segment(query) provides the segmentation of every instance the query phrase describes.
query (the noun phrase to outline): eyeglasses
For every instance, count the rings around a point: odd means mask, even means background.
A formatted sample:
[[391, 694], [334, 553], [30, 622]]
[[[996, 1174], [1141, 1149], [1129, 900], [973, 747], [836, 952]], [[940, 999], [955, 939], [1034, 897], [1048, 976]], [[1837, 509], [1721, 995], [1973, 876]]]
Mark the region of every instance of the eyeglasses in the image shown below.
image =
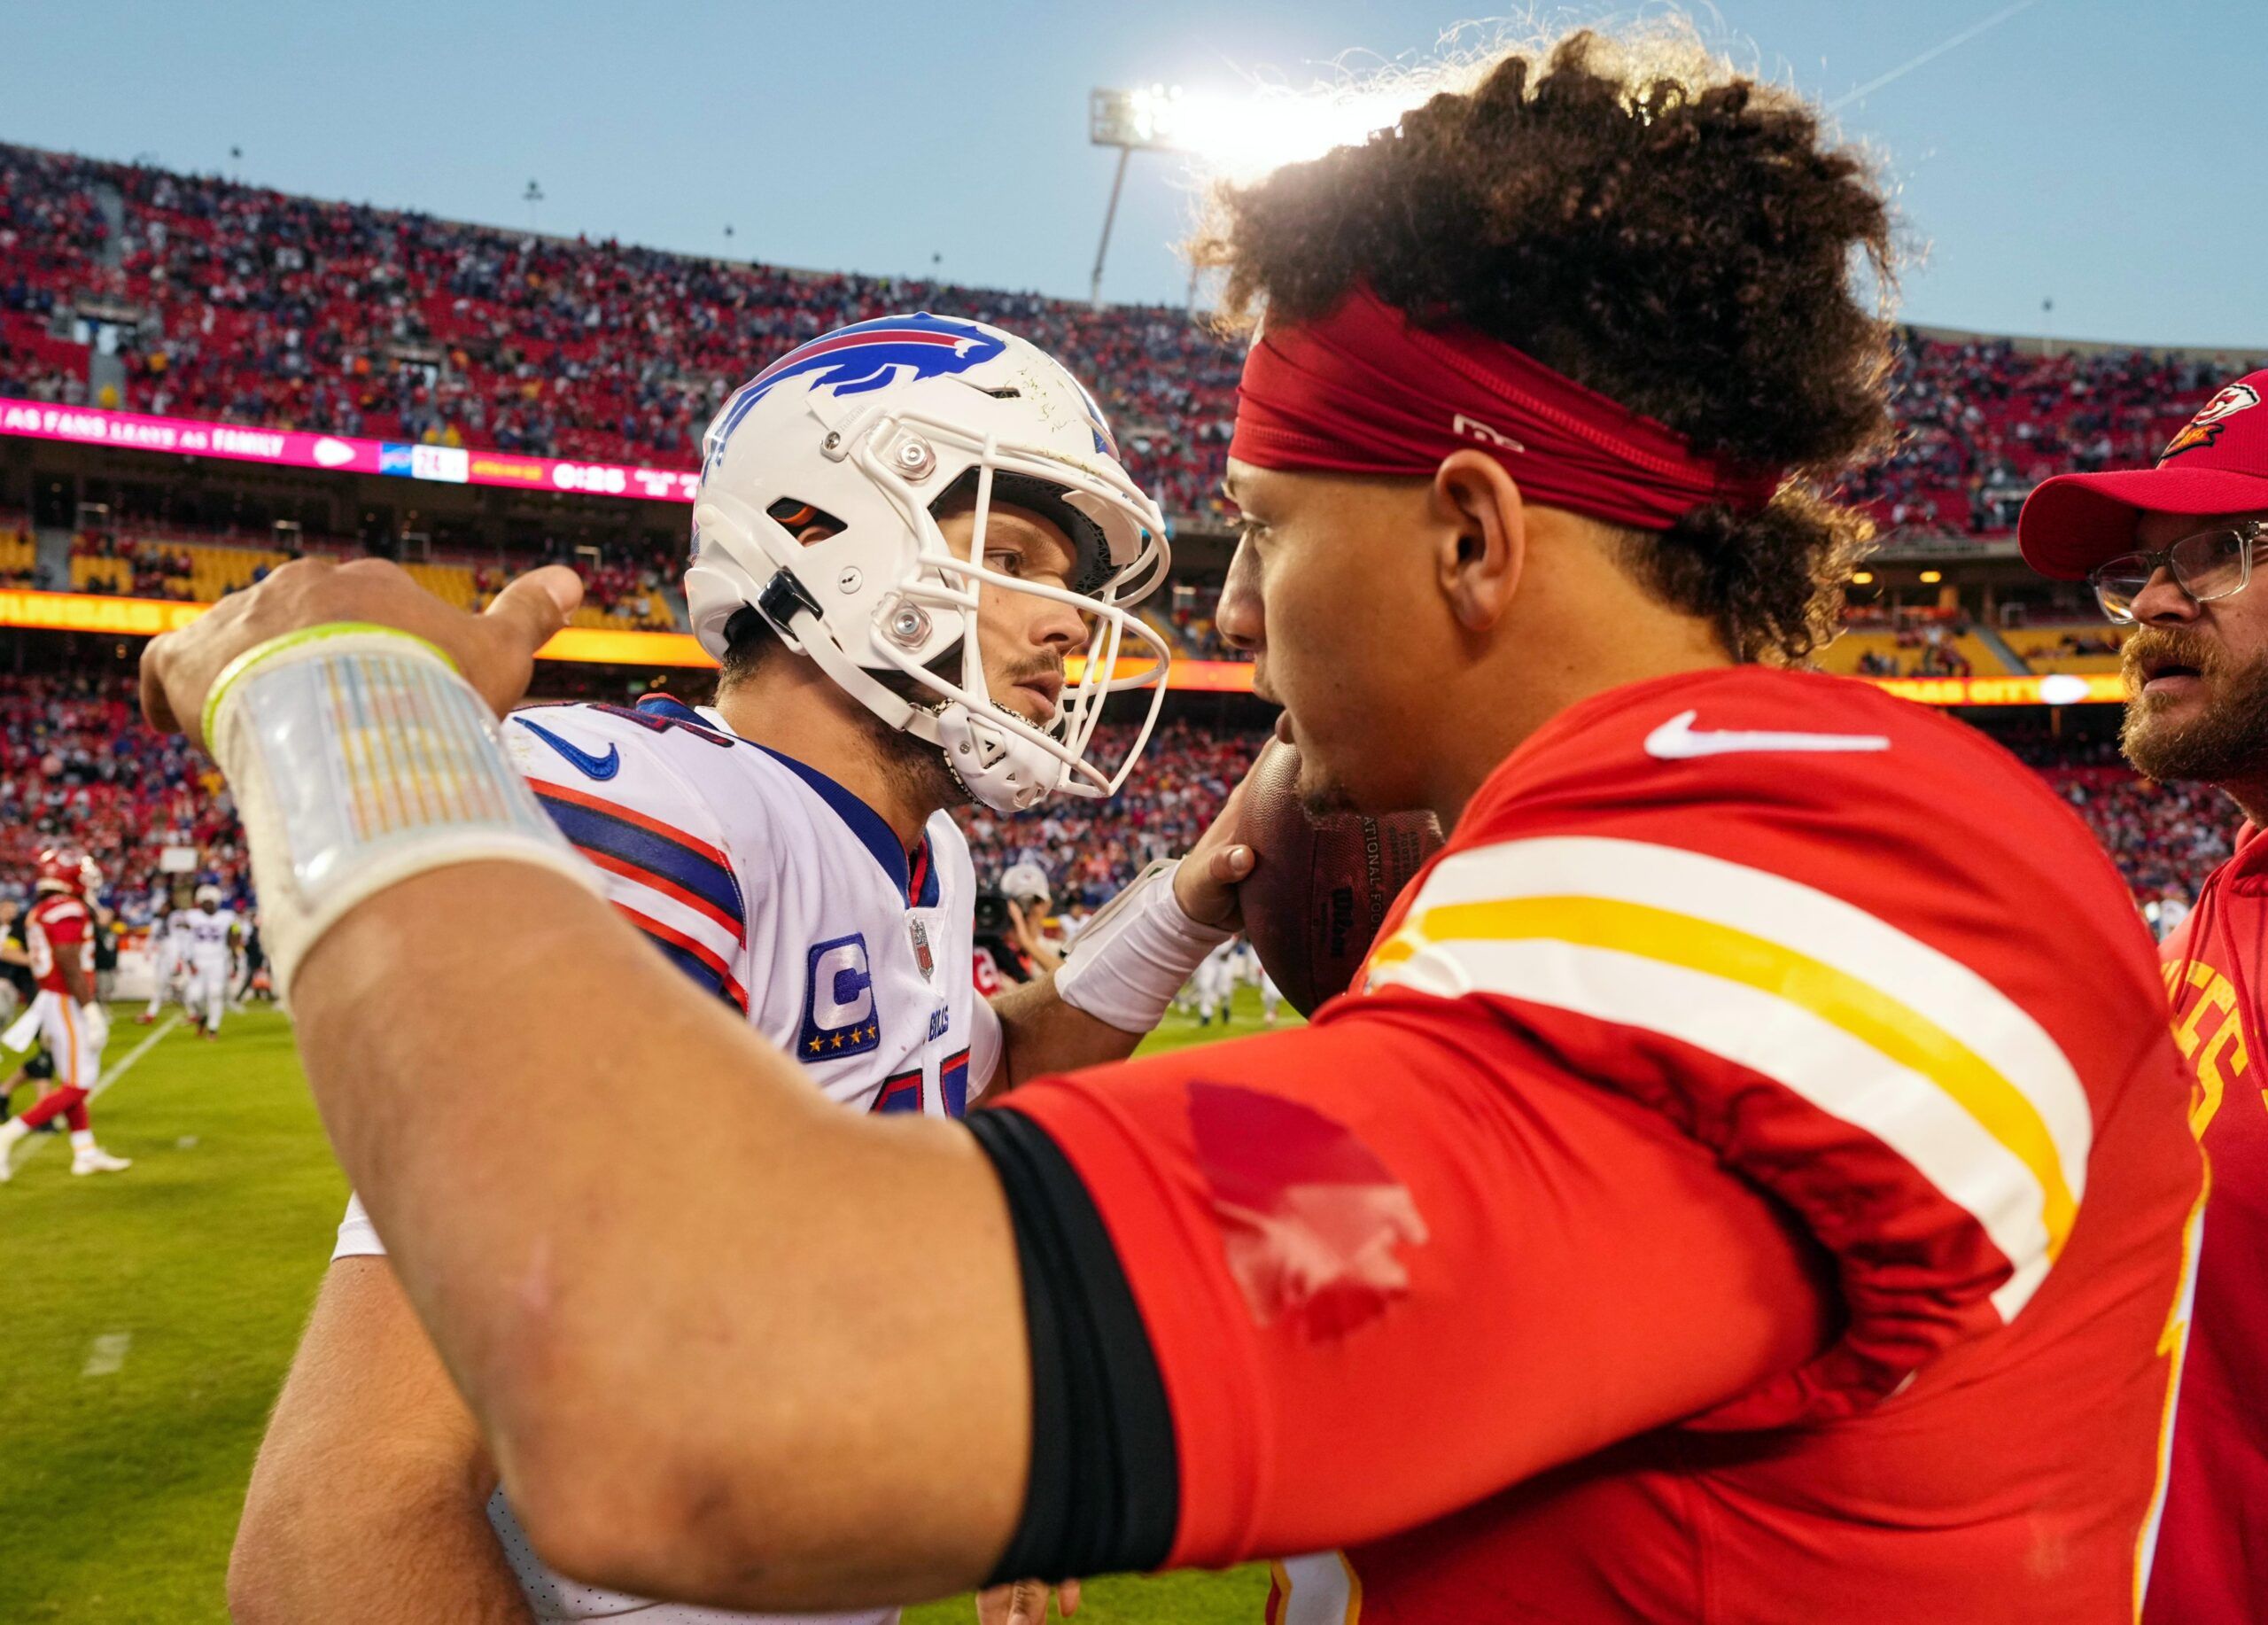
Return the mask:
[[2268, 522], [2254, 521], [2237, 528], [2202, 532], [2182, 538], [2163, 550], [2134, 552], [2108, 560], [2090, 571], [2087, 578], [2103, 613], [2113, 622], [2132, 623], [2135, 601], [2162, 569], [2170, 571], [2182, 591], [2199, 603], [2233, 595], [2249, 585], [2253, 550], [2268, 532]]

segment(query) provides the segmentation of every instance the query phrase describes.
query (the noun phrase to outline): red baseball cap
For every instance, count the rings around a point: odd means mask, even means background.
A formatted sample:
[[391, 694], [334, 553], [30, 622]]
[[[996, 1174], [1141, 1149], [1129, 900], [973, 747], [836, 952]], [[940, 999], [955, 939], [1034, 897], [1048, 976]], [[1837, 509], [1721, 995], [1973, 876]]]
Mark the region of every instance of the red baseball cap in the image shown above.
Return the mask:
[[2059, 579], [2082, 580], [2095, 565], [2133, 548], [2137, 520], [2143, 512], [2199, 516], [2268, 509], [2268, 409], [2256, 410], [2268, 397], [2268, 369], [2222, 387], [2166, 446], [2154, 468], [2054, 476], [2029, 495], [2019, 516], [2018, 537], [2023, 557], [2039, 573]]

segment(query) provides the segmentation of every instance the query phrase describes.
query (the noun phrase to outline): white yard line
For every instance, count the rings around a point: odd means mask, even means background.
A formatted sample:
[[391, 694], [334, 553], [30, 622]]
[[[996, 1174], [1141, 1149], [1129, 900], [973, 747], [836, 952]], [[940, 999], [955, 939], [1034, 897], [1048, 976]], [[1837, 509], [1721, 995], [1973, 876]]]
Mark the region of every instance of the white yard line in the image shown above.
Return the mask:
[[[169, 1015], [120, 1061], [104, 1073], [89, 1094], [89, 1101], [97, 1098], [122, 1077], [152, 1047], [181, 1023], [182, 1016], [177, 1011]], [[22, 1151], [14, 1159], [13, 1167], [20, 1168], [43, 1149], [46, 1141], [65, 1139], [63, 1135], [28, 1135], [22, 1144]]]
[[131, 1333], [120, 1332], [102, 1334], [94, 1339], [89, 1356], [82, 1368], [82, 1378], [90, 1378], [115, 1374], [121, 1367], [132, 1341]]

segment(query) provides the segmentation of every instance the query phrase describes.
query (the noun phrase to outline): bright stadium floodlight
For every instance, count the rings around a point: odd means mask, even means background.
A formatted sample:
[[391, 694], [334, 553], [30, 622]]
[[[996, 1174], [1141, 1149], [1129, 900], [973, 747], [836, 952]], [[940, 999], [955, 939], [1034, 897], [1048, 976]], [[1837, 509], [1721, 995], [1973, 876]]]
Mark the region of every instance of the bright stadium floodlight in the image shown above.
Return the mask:
[[1125, 90], [1094, 89], [1090, 98], [1091, 144], [1118, 148], [1120, 152], [1091, 282], [1091, 298], [1099, 307], [1105, 258], [1128, 164], [1137, 150], [1182, 153], [1199, 172], [1230, 180], [1248, 180], [1286, 163], [1319, 156], [1337, 146], [1359, 143], [1378, 130], [1391, 128], [1421, 96], [1409, 82], [1367, 87], [1324, 86], [1302, 91], [1269, 85], [1243, 97], [1199, 92], [1161, 84]]
[[1091, 280], [1091, 303], [1099, 308], [1101, 282], [1107, 249], [1127, 167], [1135, 150], [1178, 150], [1161, 131], [1171, 125], [1172, 110], [1183, 96], [1178, 87], [1153, 86], [1147, 89], [1127, 91], [1095, 89], [1090, 97], [1090, 144], [1119, 148], [1119, 155]]

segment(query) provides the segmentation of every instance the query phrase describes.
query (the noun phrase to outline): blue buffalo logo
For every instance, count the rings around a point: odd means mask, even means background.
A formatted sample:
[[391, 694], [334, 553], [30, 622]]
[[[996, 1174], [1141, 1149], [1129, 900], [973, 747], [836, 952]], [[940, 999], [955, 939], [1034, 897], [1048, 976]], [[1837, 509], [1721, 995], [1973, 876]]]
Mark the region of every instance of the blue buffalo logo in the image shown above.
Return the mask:
[[775, 387], [791, 378], [809, 378], [811, 388], [844, 395], [869, 393], [905, 382], [961, 373], [998, 357], [1006, 349], [1006, 338], [975, 323], [921, 313], [876, 319], [840, 329], [800, 346], [766, 368], [729, 400], [711, 431], [709, 463], [711, 468], [745, 415]]

